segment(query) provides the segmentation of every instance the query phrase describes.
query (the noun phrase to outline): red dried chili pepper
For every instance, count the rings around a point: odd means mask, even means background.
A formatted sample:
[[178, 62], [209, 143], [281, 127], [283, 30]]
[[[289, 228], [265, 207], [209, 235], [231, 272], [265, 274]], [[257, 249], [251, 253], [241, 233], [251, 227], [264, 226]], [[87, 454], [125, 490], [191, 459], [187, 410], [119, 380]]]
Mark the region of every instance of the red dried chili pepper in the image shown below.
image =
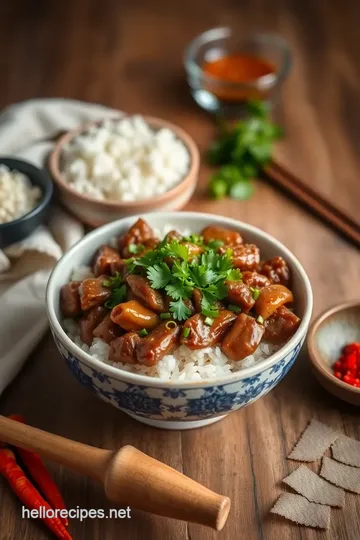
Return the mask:
[[343, 348], [342, 353], [340, 357], [333, 367], [335, 377], [352, 386], [360, 388], [360, 343], [355, 342], [347, 345]]
[[[59, 491], [57, 486], [46, 468], [40, 456], [36, 453], [19, 448], [16, 448], [16, 453], [18, 453], [22, 461], [26, 467], [29, 474], [41, 492], [44, 497], [53, 509], [65, 510], [66, 508], [64, 501]], [[26, 423], [24, 419], [21, 415], [10, 415], [9, 418], [22, 423]], [[68, 525], [68, 518], [59, 517], [66, 527]]]
[[[37, 490], [31, 483], [25, 475], [23, 471], [16, 461], [14, 453], [10, 449], [2, 448], [0, 450], [0, 473], [6, 478], [14, 492], [25, 505], [31, 510], [39, 510], [43, 507], [47, 511], [52, 510], [50, 506], [43, 498]], [[42, 517], [43, 521], [54, 534], [61, 540], [71, 540], [71, 537], [60, 519], [56, 517]]]

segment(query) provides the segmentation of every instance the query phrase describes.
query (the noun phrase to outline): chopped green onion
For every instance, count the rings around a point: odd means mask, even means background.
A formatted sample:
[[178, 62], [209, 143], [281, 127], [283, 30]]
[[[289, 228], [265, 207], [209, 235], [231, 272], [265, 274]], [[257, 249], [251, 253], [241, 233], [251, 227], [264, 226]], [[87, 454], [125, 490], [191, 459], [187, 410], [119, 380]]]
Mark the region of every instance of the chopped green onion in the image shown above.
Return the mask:
[[262, 316], [258, 316], [257, 321], [259, 324], [263, 324], [264, 322], [264, 318]]
[[209, 326], [211, 326], [213, 324], [214, 320], [210, 317], [206, 317], [204, 323]]
[[190, 328], [186, 327], [185, 328], [184, 326], [183, 331], [182, 333], [184, 338], [187, 338], [189, 336], [190, 332]]
[[128, 249], [129, 253], [136, 254], [137, 254], [141, 252], [145, 249], [145, 246], [142, 244], [137, 244], [131, 243], [133, 244], [129, 244]]
[[191, 234], [187, 236], [183, 236], [182, 241], [187, 242], [188, 242], [201, 246], [203, 246], [203, 237], [200, 235], [192, 233], [193, 234]]
[[250, 287], [250, 289], [252, 293], [253, 297], [255, 301], [258, 299], [260, 294], [260, 290], [256, 288]]
[[176, 323], [173, 321], [169, 321], [165, 324], [165, 328], [168, 330], [171, 330], [177, 327]]
[[208, 317], [215, 318], [219, 316], [219, 311], [218, 309], [204, 308], [203, 308], [201, 312], [204, 316]]
[[213, 249], [215, 250], [219, 247], [224, 245], [224, 242], [220, 240], [215, 240], [215, 239], [208, 242], [207, 246], [209, 249]]
[[170, 319], [171, 317], [171, 316], [170, 312], [165, 312], [167, 313], [160, 313], [160, 318], [164, 320], [165, 319]]
[[144, 336], [148, 335], [148, 331], [144, 328], [138, 332], [138, 334], [140, 337], [144, 337]]
[[228, 307], [229, 310], [235, 313], [241, 313], [242, 310], [240, 306], [235, 305], [231, 304], [229, 304]]

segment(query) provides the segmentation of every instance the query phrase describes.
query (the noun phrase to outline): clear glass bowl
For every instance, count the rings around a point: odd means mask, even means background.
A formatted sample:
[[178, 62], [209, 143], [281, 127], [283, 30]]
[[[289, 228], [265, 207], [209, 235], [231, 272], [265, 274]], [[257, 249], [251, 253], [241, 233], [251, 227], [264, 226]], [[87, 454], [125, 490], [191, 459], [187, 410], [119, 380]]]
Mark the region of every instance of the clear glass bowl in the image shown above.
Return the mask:
[[[282, 84], [289, 72], [291, 65], [291, 53], [286, 43], [280, 36], [267, 34], [256, 34], [249, 37], [239, 37], [234, 29], [227, 27], [210, 29], [197, 37], [190, 43], [185, 52], [184, 63], [192, 96], [199, 106], [209, 112], [235, 117], [243, 116], [245, 102], [250, 99], [263, 99], [273, 104], [277, 101]], [[246, 53], [260, 58], [270, 63], [274, 68], [274, 73], [265, 75], [246, 83], [229, 82], [212, 76], [204, 72], [203, 67], [204, 63], [233, 53]]]

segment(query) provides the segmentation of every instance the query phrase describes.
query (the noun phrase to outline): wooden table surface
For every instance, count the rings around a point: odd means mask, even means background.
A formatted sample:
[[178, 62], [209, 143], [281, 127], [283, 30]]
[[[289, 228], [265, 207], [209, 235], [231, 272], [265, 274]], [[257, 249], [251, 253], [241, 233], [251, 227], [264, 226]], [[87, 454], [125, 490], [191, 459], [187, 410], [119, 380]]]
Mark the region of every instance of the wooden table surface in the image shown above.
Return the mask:
[[[236, 23], [240, 31], [276, 31], [288, 39], [294, 54], [293, 68], [283, 96], [284, 123], [288, 134], [277, 150], [278, 159], [353, 215], [359, 215], [360, 59], [360, 3], [352, 1], [242, 0], [123, 1], [67, 0], [60, 2], [13, 0], [0, 6], [0, 106], [34, 97], [61, 96], [99, 102], [128, 111], [157, 115], [178, 123], [194, 137], [201, 151], [206, 149], [214, 133], [212, 121], [192, 102], [186, 86], [182, 64], [183, 49], [192, 37], [208, 27]], [[130, 443], [232, 499], [232, 510], [225, 528], [218, 533], [200, 526], [168, 520], [133, 511], [131, 520], [73, 520], [69, 528], [75, 540], [125, 539], [130, 540], [287, 540], [291, 538], [302, 540], [358, 540], [360, 536], [360, 496], [347, 494], [345, 510], [333, 510], [331, 530], [324, 532], [294, 525], [268, 514], [281, 491], [280, 480], [298, 465], [284, 459], [309, 420], [314, 416], [360, 439], [359, 410], [335, 400], [325, 393], [312, 376], [304, 350], [287, 378], [273, 391], [251, 406], [210, 427], [182, 433], [157, 430], [140, 424], [100, 400], [78, 384], [59, 357], [51, 338], [48, 334], [30, 357], [25, 369], [0, 399], [0, 413], [22, 412], [32, 424], [81, 441], [106, 448], [114, 448]], [[359, 279], [359, 252], [268, 184], [258, 182], [255, 196], [249, 202], [212, 202], [206, 199], [204, 189], [210, 171], [203, 163], [198, 190], [187, 209], [229, 216], [246, 221], [271, 233], [290, 248], [303, 263], [313, 285], [315, 302], [314, 315], [333, 304], [360, 296]], [[0, 479], [0, 540], [43, 540], [52, 536], [36, 522], [21, 519], [21, 506], [4, 481]], [[50, 465], [69, 508], [109, 508], [100, 487], [55, 465]]]

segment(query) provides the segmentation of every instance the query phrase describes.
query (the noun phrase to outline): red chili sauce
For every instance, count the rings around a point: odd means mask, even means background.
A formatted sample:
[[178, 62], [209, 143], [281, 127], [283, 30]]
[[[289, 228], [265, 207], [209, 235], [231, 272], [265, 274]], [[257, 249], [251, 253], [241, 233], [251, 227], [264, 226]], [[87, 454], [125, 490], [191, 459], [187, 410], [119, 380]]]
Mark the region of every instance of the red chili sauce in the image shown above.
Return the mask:
[[[215, 60], [204, 62], [203, 69], [206, 75], [229, 83], [247, 84], [255, 81], [261, 77], [268, 75], [275, 74], [275, 67], [269, 62], [263, 58], [248, 54], [241, 53], [237, 53], [221, 57]], [[223, 88], [212, 88], [211, 91], [219, 98], [228, 101], [242, 101], [247, 99], [263, 97], [261, 90], [254, 88]]]

